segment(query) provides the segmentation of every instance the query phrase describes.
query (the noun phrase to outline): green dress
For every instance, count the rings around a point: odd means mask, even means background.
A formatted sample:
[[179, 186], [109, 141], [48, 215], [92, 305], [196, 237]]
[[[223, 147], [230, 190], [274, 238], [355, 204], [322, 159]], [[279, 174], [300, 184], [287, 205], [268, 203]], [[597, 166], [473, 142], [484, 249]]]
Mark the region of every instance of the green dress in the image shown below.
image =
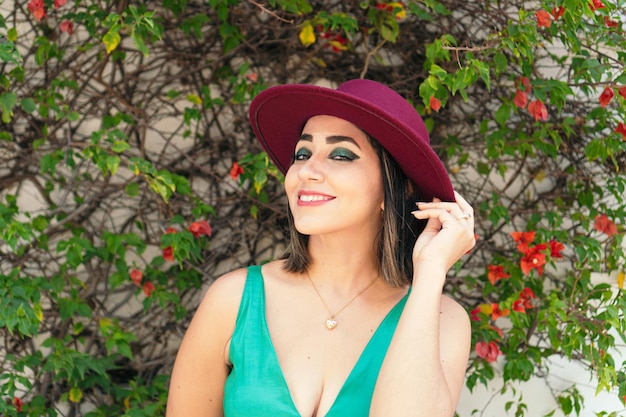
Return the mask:
[[[281, 368], [268, 330], [265, 313], [265, 295], [263, 279], [260, 266], [251, 266], [248, 270], [248, 274], [230, 346], [229, 358], [233, 367], [226, 381], [224, 397], [224, 417], [301, 417], [294, 404]], [[406, 301], [408, 294], [391, 309], [369, 341], [341, 389], [326, 417], [368, 417], [371, 400], [379, 371]]]

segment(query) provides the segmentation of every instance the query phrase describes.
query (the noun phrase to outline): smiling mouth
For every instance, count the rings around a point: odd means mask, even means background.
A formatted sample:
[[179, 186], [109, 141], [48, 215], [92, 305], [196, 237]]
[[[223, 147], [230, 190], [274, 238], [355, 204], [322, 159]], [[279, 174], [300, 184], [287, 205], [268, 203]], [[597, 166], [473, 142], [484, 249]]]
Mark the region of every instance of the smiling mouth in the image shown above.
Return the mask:
[[307, 202], [327, 201], [332, 200], [332, 197], [321, 195], [315, 195], [308, 194], [304, 195], [300, 195], [299, 198], [300, 201]]

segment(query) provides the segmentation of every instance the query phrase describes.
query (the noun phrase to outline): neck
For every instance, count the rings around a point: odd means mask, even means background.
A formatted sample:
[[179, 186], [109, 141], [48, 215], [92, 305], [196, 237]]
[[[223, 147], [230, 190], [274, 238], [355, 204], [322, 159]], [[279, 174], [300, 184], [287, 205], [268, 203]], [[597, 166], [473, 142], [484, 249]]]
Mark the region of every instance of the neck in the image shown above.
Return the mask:
[[353, 294], [355, 290], [361, 289], [379, 275], [378, 259], [374, 251], [373, 244], [369, 241], [367, 249], [355, 239], [342, 243], [317, 236], [312, 236], [309, 241], [308, 250], [312, 261], [307, 271], [316, 284], [338, 294]]

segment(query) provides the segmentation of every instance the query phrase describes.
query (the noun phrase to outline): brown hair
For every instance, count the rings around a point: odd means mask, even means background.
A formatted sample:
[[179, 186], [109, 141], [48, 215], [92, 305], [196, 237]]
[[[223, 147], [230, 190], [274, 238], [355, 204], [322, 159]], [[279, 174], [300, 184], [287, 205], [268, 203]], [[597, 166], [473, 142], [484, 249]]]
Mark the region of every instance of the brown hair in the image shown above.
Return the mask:
[[[382, 227], [376, 243], [376, 248], [380, 272], [387, 283], [395, 288], [412, 283], [413, 268], [412, 253], [417, 238], [424, 228], [425, 222], [415, 218], [411, 212], [417, 209], [416, 204], [420, 199], [415, 184], [404, 174], [395, 160], [379, 143], [368, 135], [371, 143], [378, 154], [381, 167], [381, 177], [384, 189], [384, 208], [382, 216]], [[290, 237], [289, 244], [282, 258], [286, 260], [285, 269], [290, 272], [303, 273], [307, 270], [310, 260], [307, 248], [308, 242], [308, 235], [302, 234], [296, 230], [291, 210], [288, 210], [288, 221]]]

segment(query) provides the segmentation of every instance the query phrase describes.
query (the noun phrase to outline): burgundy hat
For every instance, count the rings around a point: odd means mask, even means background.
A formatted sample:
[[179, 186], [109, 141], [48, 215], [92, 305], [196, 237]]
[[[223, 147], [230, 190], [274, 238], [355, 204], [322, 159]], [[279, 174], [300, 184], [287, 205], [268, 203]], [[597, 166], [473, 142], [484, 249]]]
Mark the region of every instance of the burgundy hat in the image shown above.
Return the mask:
[[431, 147], [428, 132], [420, 116], [413, 106], [395, 91], [384, 85], [371, 80], [357, 79], [346, 82], [336, 89], [310, 85], [292, 84], [271, 87], [260, 93], [251, 103], [249, 115], [253, 130], [262, 145], [281, 172], [286, 173], [292, 159], [295, 145], [301, 134], [307, 120], [316, 115], [330, 115], [349, 121], [376, 139], [394, 158], [408, 177], [418, 186], [421, 201], [431, 201], [434, 196], [444, 201], [455, 201], [452, 184], [445, 168], [438, 156]]

